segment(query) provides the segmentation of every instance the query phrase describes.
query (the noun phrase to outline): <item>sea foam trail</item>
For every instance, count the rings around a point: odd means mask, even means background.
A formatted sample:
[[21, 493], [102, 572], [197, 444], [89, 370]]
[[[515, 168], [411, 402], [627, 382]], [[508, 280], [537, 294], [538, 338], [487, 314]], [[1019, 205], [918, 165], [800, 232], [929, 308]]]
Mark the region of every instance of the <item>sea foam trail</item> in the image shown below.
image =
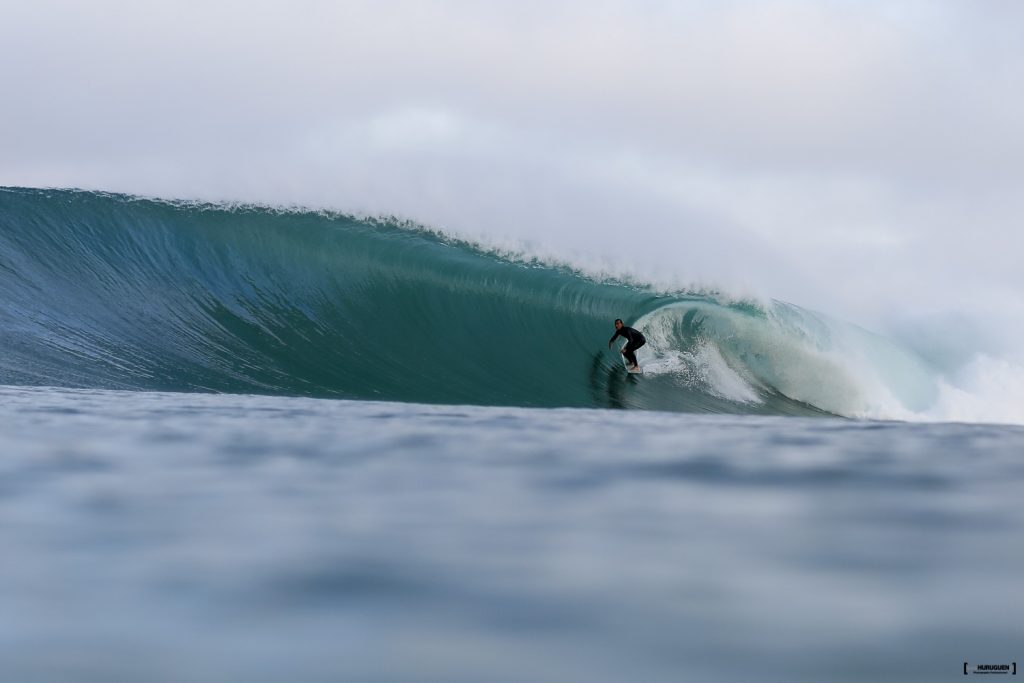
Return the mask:
[[[485, 405], [609, 407], [732, 413], [811, 414], [929, 419], [958, 418], [1020, 420], [1018, 385], [994, 388], [1011, 403], [998, 414], [986, 410], [987, 397], [943, 374], [888, 339], [784, 302], [752, 303], [683, 292], [665, 293], [640, 285], [589, 277], [570, 267], [501, 254], [395, 221], [361, 219], [323, 212], [161, 201], [87, 191], [7, 189], [0, 191], [0, 383], [156, 390], [276, 394]], [[643, 377], [626, 377], [618, 354], [605, 346], [617, 316], [643, 330], [650, 340], [639, 356], [649, 372]], [[979, 377], [994, 371], [979, 365]]]

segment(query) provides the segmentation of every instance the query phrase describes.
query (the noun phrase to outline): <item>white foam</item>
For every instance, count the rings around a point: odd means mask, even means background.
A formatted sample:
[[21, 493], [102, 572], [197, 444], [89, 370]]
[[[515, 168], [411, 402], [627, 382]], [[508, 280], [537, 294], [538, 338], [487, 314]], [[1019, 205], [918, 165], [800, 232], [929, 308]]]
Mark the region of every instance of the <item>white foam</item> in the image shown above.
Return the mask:
[[638, 352], [646, 375], [675, 375], [686, 385], [700, 388], [717, 397], [740, 403], [762, 403], [756, 391], [741, 375], [730, 367], [717, 347], [711, 343], [705, 342], [700, 344], [692, 351], [666, 351], [659, 355], [651, 354], [650, 360], [643, 360], [643, 354]]
[[934, 405], [929, 410], [912, 414], [909, 419], [917, 420], [1024, 424], [1024, 366], [999, 358], [978, 354], [952, 378], [942, 378], [939, 384], [939, 395]]
[[717, 397], [740, 403], [761, 403], [757, 391], [737, 370], [732, 367], [712, 340], [702, 339], [691, 348], [679, 348], [673, 327], [679, 318], [679, 307], [666, 307], [643, 317], [635, 324], [645, 333], [648, 343], [638, 351], [638, 357], [647, 375], [673, 375], [684, 386], [699, 389]]

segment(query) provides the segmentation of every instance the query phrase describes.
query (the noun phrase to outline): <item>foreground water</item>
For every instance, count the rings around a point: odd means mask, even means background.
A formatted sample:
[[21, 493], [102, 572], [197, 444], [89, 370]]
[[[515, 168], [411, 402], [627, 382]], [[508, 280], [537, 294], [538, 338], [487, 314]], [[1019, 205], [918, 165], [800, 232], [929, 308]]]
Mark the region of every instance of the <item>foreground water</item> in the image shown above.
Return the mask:
[[0, 679], [15, 681], [626, 681], [735, 680], [768, 681], [932, 681], [962, 678], [963, 661], [1011, 662], [1022, 656], [1024, 430], [1015, 427], [854, 422], [835, 419], [691, 415], [599, 410], [487, 408], [264, 397], [4, 387], [0, 400]]

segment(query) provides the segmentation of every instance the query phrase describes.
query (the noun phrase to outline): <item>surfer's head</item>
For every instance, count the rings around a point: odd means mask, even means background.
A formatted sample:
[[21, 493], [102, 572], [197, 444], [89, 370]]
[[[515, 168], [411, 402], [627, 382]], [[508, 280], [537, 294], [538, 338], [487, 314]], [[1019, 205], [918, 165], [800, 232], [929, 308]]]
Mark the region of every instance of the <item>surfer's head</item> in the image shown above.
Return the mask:
[[614, 325], [616, 330], [621, 329], [624, 325], [622, 320], [621, 319], [617, 319], [614, 321]]

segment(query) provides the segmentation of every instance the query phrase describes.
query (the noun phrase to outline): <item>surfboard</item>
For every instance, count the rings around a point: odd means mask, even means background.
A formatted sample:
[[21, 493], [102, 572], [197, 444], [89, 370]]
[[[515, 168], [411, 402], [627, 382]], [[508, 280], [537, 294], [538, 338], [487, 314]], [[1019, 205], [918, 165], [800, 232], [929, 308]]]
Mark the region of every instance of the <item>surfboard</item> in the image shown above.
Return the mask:
[[628, 368], [627, 367], [627, 372], [630, 374], [643, 374], [642, 368], [639, 365], [636, 369]]

